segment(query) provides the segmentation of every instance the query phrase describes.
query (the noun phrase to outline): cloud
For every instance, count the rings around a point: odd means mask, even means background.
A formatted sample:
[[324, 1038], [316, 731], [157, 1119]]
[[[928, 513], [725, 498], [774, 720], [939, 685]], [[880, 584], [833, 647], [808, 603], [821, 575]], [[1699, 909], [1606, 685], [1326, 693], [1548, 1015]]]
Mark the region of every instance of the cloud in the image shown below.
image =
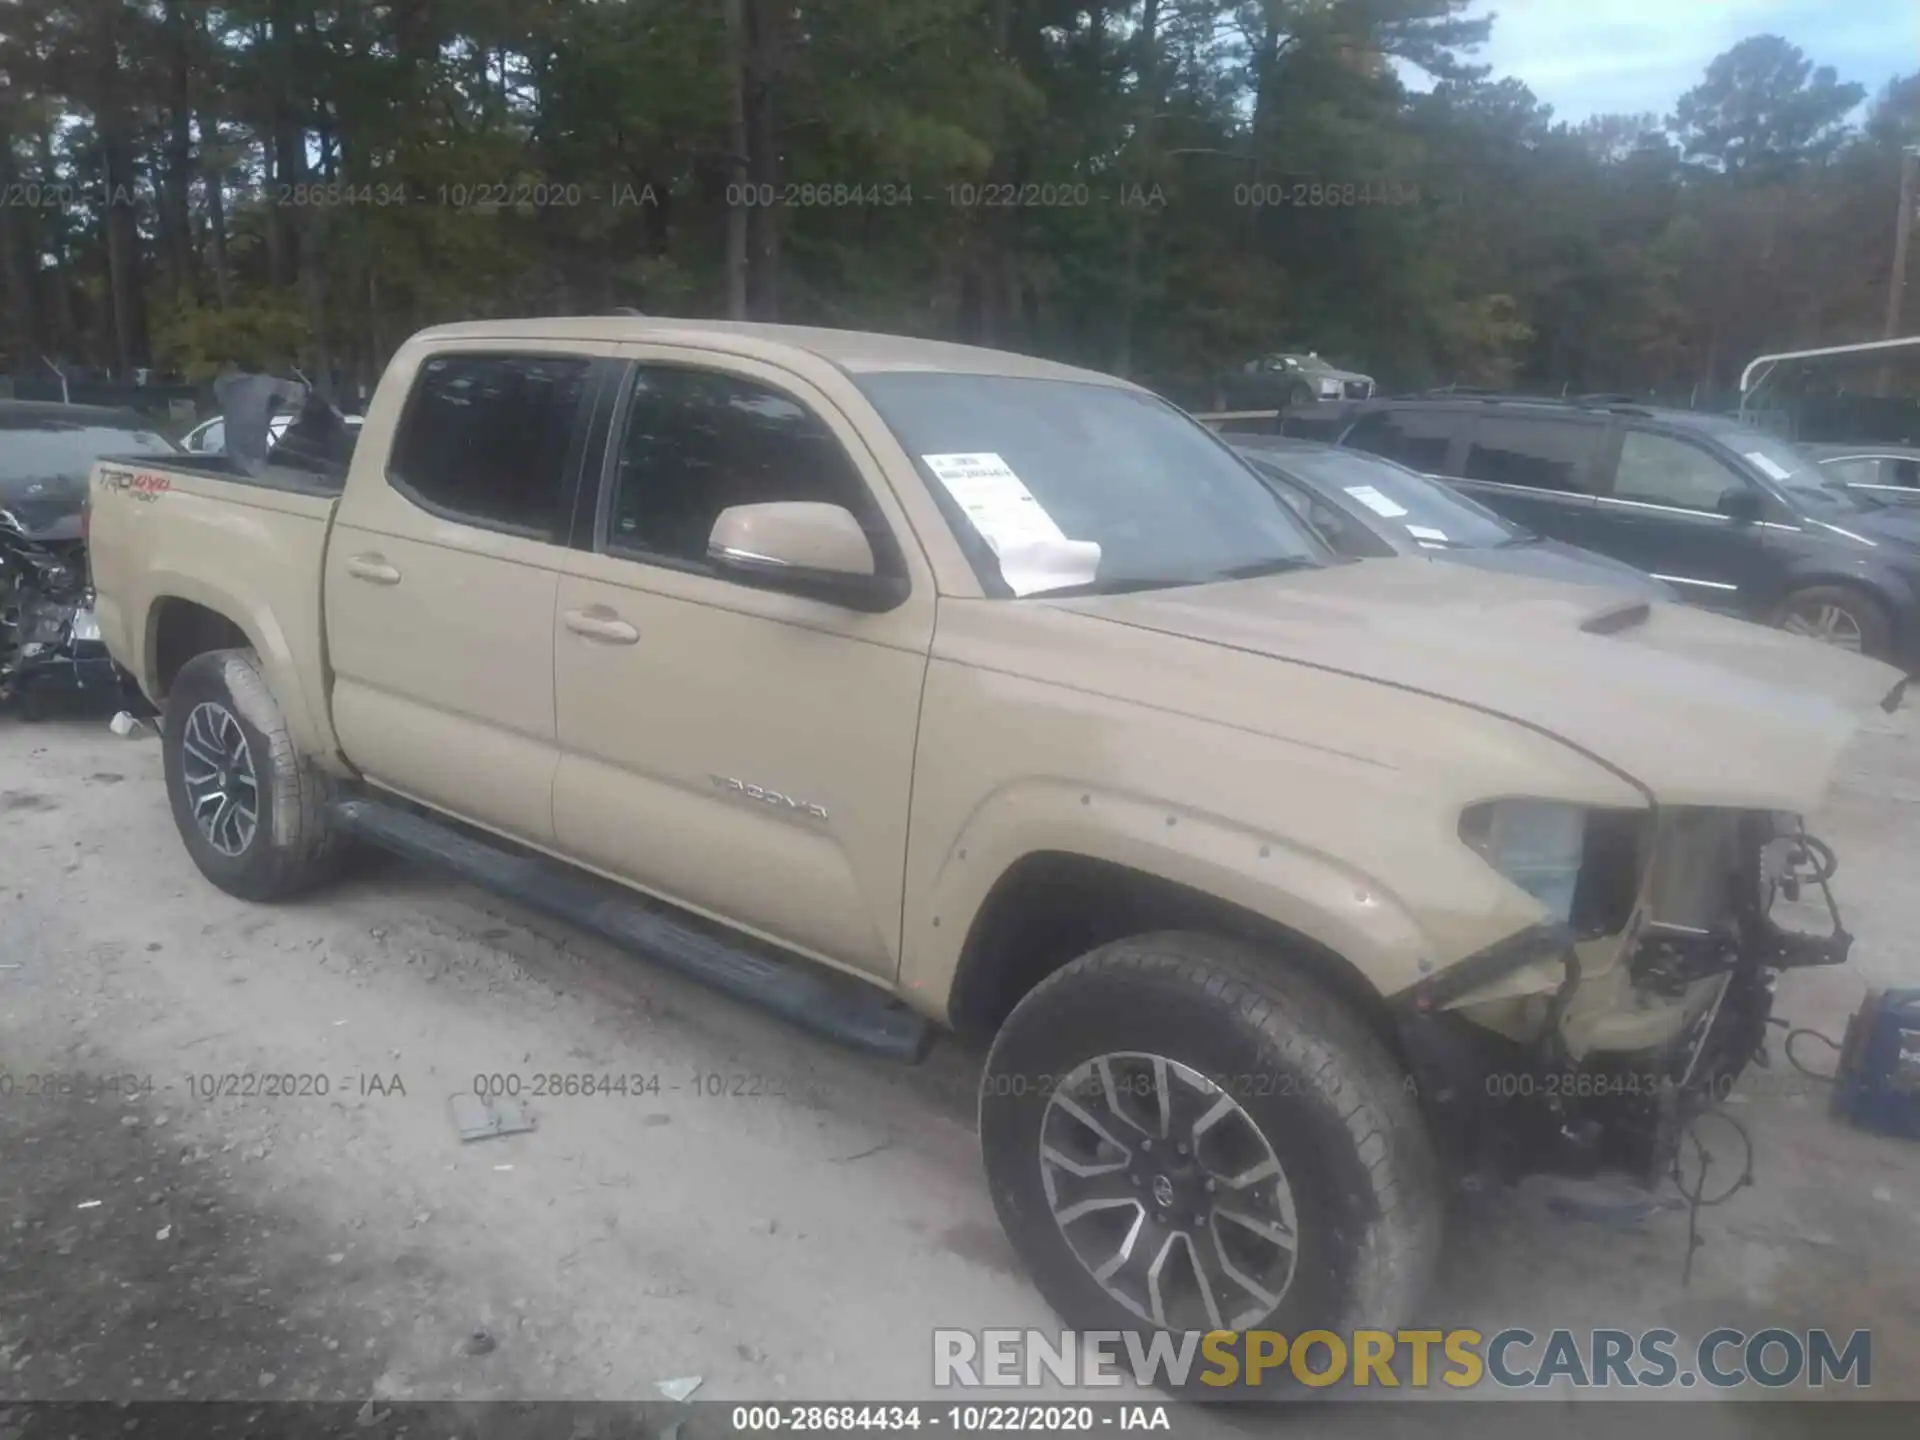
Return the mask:
[[1472, 13], [1495, 15], [1491, 41], [1477, 58], [1493, 67], [1495, 77], [1518, 76], [1565, 121], [1605, 112], [1670, 112], [1679, 96], [1698, 82], [1713, 58], [1747, 36], [1775, 32], [1800, 46], [1818, 64], [1833, 65], [1842, 80], [1859, 81], [1872, 95], [1896, 75], [1920, 66], [1920, 7], [1879, 0], [1506, 0], [1502, 3], [1481, 2]]

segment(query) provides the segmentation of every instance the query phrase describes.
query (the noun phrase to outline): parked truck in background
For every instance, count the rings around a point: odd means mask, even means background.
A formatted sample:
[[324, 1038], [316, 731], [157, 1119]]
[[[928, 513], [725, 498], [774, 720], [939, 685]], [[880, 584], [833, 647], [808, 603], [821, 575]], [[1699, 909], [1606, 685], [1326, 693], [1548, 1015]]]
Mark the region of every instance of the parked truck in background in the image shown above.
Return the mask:
[[370, 404], [344, 480], [214, 458], [101, 462], [90, 487], [93, 578], [105, 642], [163, 713], [167, 793], [188, 853], [214, 885], [262, 902], [312, 886], [355, 838], [436, 860], [853, 1044], [912, 1058], [939, 1027], [988, 1042], [979, 1120], [995, 1206], [1039, 1287], [1070, 1324], [1094, 1329], [1348, 1328], [1407, 1319], [1429, 1275], [1453, 1178], [1608, 1163], [1656, 1174], [1686, 1113], [1756, 1054], [1780, 969], [1844, 960], [1848, 937], [1776, 924], [1770, 902], [1825, 853], [1800, 830], [1860, 714], [1898, 697], [1901, 674], [1862, 658], [1660, 601], [1408, 558], [1338, 561], [1215, 436], [1127, 382], [1015, 355], [894, 337], [779, 327], [606, 317], [445, 326], [404, 344]]

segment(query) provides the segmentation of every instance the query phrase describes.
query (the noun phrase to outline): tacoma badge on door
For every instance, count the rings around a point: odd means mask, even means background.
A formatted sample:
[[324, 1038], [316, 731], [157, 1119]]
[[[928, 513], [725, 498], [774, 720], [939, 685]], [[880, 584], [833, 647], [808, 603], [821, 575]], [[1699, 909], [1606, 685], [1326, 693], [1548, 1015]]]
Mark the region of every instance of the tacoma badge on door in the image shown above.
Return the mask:
[[827, 810], [818, 804], [799, 800], [779, 792], [733, 778], [715, 774], [709, 776], [716, 787], [752, 799], [824, 822], [829, 819]]

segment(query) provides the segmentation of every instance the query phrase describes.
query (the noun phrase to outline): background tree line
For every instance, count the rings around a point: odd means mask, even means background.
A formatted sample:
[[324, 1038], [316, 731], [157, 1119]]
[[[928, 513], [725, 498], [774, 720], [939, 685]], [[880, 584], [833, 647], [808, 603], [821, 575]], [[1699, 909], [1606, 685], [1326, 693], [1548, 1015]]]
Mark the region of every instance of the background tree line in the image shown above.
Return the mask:
[[329, 0], [0, 0], [0, 370], [45, 374], [45, 358], [123, 377], [142, 366], [199, 377], [224, 364], [286, 366], [367, 384], [406, 332], [447, 318], [637, 309], [907, 331], [1007, 346], [1128, 373], [1184, 396], [1202, 396], [1221, 368], [1271, 348], [1313, 348], [1403, 386], [1456, 383], [1628, 391], [1680, 399], [1726, 388], [1756, 351], [1877, 337], [1891, 264], [1902, 146], [1920, 139], [1920, 75], [1873, 99], [1774, 36], [1751, 37], [1717, 59], [1670, 116], [1608, 115], [1565, 125], [1518, 80], [1493, 81], [1471, 59], [1489, 31], [1459, 0]]

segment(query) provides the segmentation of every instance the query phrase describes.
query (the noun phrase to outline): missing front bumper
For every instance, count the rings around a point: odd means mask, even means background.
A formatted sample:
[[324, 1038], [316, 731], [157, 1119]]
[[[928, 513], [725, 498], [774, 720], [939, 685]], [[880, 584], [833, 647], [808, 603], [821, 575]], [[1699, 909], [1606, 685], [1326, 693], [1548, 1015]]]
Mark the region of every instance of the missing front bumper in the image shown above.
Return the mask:
[[[1713, 904], [1688, 914], [1708, 924], [1636, 919], [1621, 936], [1606, 976], [1582, 976], [1582, 940], [1564, 925], [1544, 925], [1514, 934], [1409, 988], [1393, 1007], [1396, 1038], [1439, 1143], [1461, 1173], [1510, 1180], [1541, 1172], [1583, 1174], [1618, 1169], [1651, 1183], [1669, 1170], [1680, 1131], [1693, 1116], [1723, 1099], [1750, 1062], [1763, 1060], [1776, 976], [1789, 969], [1844, 963], [1852, 945], [1829, 884], [1838, 865], [1829, 846], [1772, 816], [1737, 816], [1736, 862], [1719, 876]], [[1675, 1012], [1670, 1039], [1645, 1048], [1569, 1047], [1566, 1019], [1577, 995], [1591, 1022], [1594, 994], [1580, 994], [1582, 985], [1605, 983], [1627, 1010]], [[1496, 993], [1532, 966], [1542, 971], [1539, 1023], [1526, 1038], [1496, 1031], [1469, 1018], [1479, 996]], [[1796, 923], [1782, 924], [1774, 915], [1780, 901]]]

